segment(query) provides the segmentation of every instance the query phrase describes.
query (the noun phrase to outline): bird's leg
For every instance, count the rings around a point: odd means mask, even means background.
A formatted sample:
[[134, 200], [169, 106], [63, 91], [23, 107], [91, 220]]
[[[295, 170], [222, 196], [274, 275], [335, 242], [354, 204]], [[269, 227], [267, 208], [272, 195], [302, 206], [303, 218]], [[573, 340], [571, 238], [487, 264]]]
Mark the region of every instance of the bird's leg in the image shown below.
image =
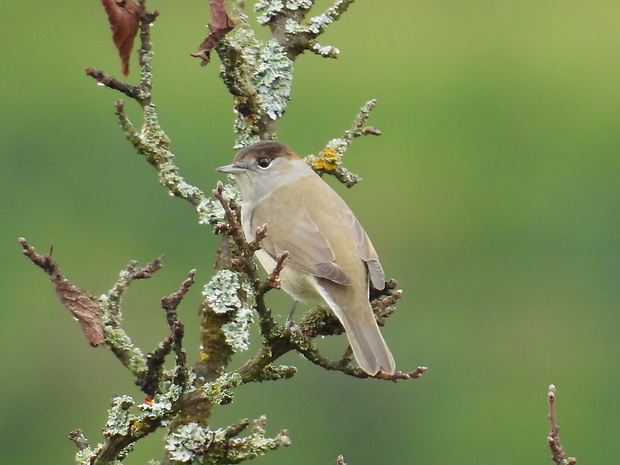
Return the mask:
[[285, 324], [285, 328], [294, 331], [298, 331], [299, 327], [294, 323], [293, 319], [293, 315], [297, 305], [298, 301], [296, 299], [293, 304], [292, 308], [288, 316]]

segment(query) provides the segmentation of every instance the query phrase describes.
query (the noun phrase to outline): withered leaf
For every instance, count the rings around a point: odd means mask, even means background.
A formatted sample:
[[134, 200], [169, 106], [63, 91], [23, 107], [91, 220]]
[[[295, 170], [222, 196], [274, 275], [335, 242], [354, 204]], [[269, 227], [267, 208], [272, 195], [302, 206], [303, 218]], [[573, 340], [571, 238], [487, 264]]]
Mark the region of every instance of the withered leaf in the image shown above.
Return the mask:
[[61, 302], [73, 315], [78, 320], [82, 327], [82, 329], [92, 346], [102, 345], [104, 342], [104, 330], [101, 318], [99, 305], [94, 301], [90, 299], [85, 291], [77, 287], [63, 277], [56, 261], [50, 254], [40, 255], [36, 251], [28, 242], [25, 238], [20, 237], [19, 241], [22, 247], [22, 252], [26, 256], [37, 266], [46, 272], [51, 278], [50, 280], [54, 283], [56, 292]]
[[126, 77], [129, 73], [129, 60], [133, 46], [134, 40], [139, 28], [139, 5], [130, 0], [101, 0], [107, 15], [113, 36], [113, 41], [117, 48], [122, 64], [122, 72]]
[[77, 287], [65, 279], [55, 281], [55, 287], [56, 293], [61, 302], [72, 314], [80, 324], [84, 333], [92, 346], [97, 346], [104, 343], [104, 332], [101, 318], [99, 305], [89, 297], [85, 291]]
[[209, 25], [209, 33], [196, 52], [190, 55], [202, 59], [201, 66], [206, 66], [210, 60], [210, 52], [228, 32], [232, 30], [235, 25], [226, 12], [226, 0], [209, 0], [209, 7], [210, 5], [212, 19]]

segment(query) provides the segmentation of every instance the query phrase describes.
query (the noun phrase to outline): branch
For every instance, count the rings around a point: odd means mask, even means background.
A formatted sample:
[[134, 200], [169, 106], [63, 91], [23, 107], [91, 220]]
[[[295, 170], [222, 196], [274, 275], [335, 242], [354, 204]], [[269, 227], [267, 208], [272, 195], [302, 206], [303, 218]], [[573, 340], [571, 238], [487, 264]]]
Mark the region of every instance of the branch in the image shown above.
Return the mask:
[[258, 20], [260, 24], [269, 26], [272, 38], [263, 44], [257, 39], [247, 20], [247, 16], [238, 9], [232, 13], [236, 27], [234, 33], [221, 40], [216, 49], [222, 63], [222, 78], [234, 98], [234, 105], [237, 116], [234, 129], [238, 136], [234, 148], [242, 148], [256, 141], [275, 138], [279, 121], [286, 109], [290, 96], [293, 67], [293, 61], [307, 49], [324, 57], [335, 58], [341, 54], [337, 48], [330, 46], [322, 46], [316, 39], [320, 35], [347, 10], [354, 0], [339, 0], [323, 14], [312, 18], [305, 24], [306, 16], [314, 2], [310, 0], [281, 1], [259, 0], [254, 9], [259, 13]]
[[559, 431], [560, 429], [557, 423], [555, 410], [556, 388], [552, 383], [549, 387], [548, 397], [549, 409], [548, 418], [550, 422], [550, 432], [547, 440], [551, 450], [551, 459], [558, 465], [573, 465], [577, 462], [576, 458], [572, 457], [567, 458], [559, 437]]
[[332, 175], [347, 187], [352, 187], [363, 179], [358, 175], [353, 173], [341, 165], [343, 156], [349, 146], [356, 138], [367, 135], [381, 135], [381, 133], [375, 126], [364, 126], [376, 104], [374, 99], [369, 101], [363, 106], [354, 120], [350, 129], [345, 131], [341, 137], [330, 140], [318, 156], [312, 155], [305, 157], [306, 162], [320, 175], [327, 174]]
[[275, 289], [281, 289], [280, 274], [284, 267], [284, 262], [289, 255], [289, 251], [285, 251], [276, 257], [276, 265], [273, 271], [269, 274], [267, 278], [259, 287], [259, 293], [264, 294], [270, 290]]
[[158, 117], [152, 99], [152, 87], [153, 83], [152, 64], [153, 53], [150, 36], [150, 28], [158, 15], [157, 11], [150, 12], [145, 9], [145, 0], [140, 0], [138, 13], [141, 44], [138, 54], [141, 74], [141, 81], [139, 87], [117, 79], [103, 71], [90, 68], [86, 68], [86, 74], [97, 80], [101, 85], [120, 92], [138, 103], [142, 109], [144, 123], [139, 131], [130, 120], [125, 112], [123, 100], [118, 100], [115, 104], [115, 111], [119, 119], [119, 123], [127, 138], [139, 154], [144, 156], [148, 162], [157, 170], [161, 184], [167, 187], [172, 194], [186, 200], [192, 204], [201, 217], [200, 222], [212, 224], [216, 220], [213, 208], [214, 204], [202, 191], [184, 180], [174, 162], [174, 155], [169, 149], [170, 140], [159, 124]]
[[125, 292], [131, 283], [135, 280], [150, 278], [153, 274], [162, 267], [162, 257], [158, 257], [143, 267], [137, 267], [137, 261], [130, 261], [120, 273], [117, 281], [107, 294], [101, 295], [99, 301], [103, 320], [106, 327], [106, 339], [107, 345], [121, 363], [132, 372], [136, 379], [141, 379], [147, 371], [147, 359], [141, 350], [132, 343], [131, 339], [123, 329], [121, 324], [122, 320], [121, 302]]
[[162, 379], [162, 375], [165, 358], [172, 350], [176, 355], [175, 365], [176, 369], [176, 376], [173, 384], [185, 387], [188, 379], [188, 373], [186, 363], [186, 353], [182, 344], [184, 333], [184, 327], [182, 323], [178, 318], [176, 310], [178, 306], [194, 283], [194, 277], [197, 270], [191, 270], [188, 277], [181, 285], [178, 291], [166, 297], [162, 298], [161, 303], [166, 315], [166, 319], [170, 329], [170, 335], [162, 341], [156, 350], [148, 354], [146, 359], [147, 371], [136, 382], [148, 396], [153, 397], [159, 389], [159, 386]]

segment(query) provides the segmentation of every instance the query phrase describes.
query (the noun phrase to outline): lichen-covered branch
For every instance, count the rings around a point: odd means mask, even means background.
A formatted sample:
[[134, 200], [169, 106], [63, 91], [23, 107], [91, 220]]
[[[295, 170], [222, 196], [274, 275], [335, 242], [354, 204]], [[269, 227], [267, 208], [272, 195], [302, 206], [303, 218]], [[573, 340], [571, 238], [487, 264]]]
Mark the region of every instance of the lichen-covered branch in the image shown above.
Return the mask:
[[375, 126], [364, 126], [376, 104], [374, 99], [367, 102], [361, 109], [359, 113], [354, 120], [350, 129], [344, 132], [340, 138], [335, 138], [329, 141], [319, 155], [310, 155], [305, 158], [306, 161], [319, 175], [328, 174], [332, 175], [347, 187], [352, 187], [362, 180], [360, 176], [351, 172], [342, 165], [342, 158], [345, 152], [353, 140], [359, 137], [367, 135], [381, 135], [381, 133]]
[[236, 464], [253, 458], [280, 447], [291, 445], [287, 430], [283, 430], [274, 438], [266, 438], [266, 417], [262, 416], [253, 421], [253, 426], [249, 435], [244, 437], [237, 436], [249, 426], [249, 421], [245, 419], [230, 427], [213, 430], [206, 426], [202, 426], [195, 423], [189, 423], [183, 426], [177, 431], [168, 436], [165, 446], [171, 459], [177, 463], [224, 464]]
[[257, 39], [239, 2], [231, 15], [237, 27], [219, 43], [216, 48], [222, 65], [221, 76], [229, 91], [233, 95], [236, 118], [234, 126], [237, 138], [233, 147], [241, 148], [259, 140], [276, 138], [278, 124], [286, 109], [290, 98], [294, 62], [298, 56], [307, 50], [324, 57], [337, 58], [340, 52], [336, 47], [320, 45], [317, 38], [347, 10], [354, 0], [339, 0], [322, 14], [306, 19], [314, 0], [259, 0], [255, 6], [259, 23], [270, 28], [271, 36], [264, 44]]
[[138, 267], [136, 261], [130, 261], [121, 272], [117, 281], [107, 294], [102, 294], [99, 298], [99, 303], [101, 314], [106, 330], [106, 344], [115, 355], [131, 372], [138, 380], [147, 373], [147, 360], [142, 351], [136, 347], [122, 327], [122, 313], [121, 309], [122, 297], [129, 286], [134, 280], [150, 278], [162, 266], [160, 257], [143, 267]]
[[200, 216], [200, 222], [212, 224], [218, 219], [215, 210], [216, 204], [197, 187], [186, 182], [174, 162], [174, 154], [169, 150], [170, 140], [159, 124], [156, 108], [152, 98], [153, 77], [152, 68], [153, 51], [150, 36], [150, 29], [159, 13], [146, 11], [145, 0], [140, 0], [139, 7], [140, 41], [141, 45], [138, 52], [141, 80], [138, 87], [116, 79], [103, 71], [90, 68], [86, 68], [86, 74], [94, 78], [101, 84], [111, 89], [119, 91], [139, 104], [142, 110], [143, 122], [139, 131], [128, 117], [125, 111], [125, 102], [121, 100], [115, 101], [115, 112], [126, 138], [132, 143], [138, 154], [142, 155], [158, 172], [160, 184], [164, 186], [174, 195], [184, 199], [192, 204]]

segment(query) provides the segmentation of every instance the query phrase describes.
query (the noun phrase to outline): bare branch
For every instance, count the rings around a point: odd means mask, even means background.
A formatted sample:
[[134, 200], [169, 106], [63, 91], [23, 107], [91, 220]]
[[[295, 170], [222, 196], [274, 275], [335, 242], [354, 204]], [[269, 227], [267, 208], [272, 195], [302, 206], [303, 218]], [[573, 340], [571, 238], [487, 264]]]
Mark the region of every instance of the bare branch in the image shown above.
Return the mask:
[[548, 437], [548, 441], [551, 451], [551, 459], [558, 465], [573, 465], [577, 462], [576, 458], [572, 457], [567, 458], [559, 437], [559, 433], [560, 429], [557, 423], [555, 410], [556, 388], [553, 384], [549, 386], [548, 398], [549, 408], [548, 418], [550, 422], [550, 432]]
[[140, 88], [137, 86], [119, 80], [101, 70], [97, 70], [91, 67], [85, 68], [85, 73], [98, 81], [101, 85], [120, 92], [133, 99], [139, 100], [140, 96]]
[[281, 285], [280, 280], [280, 274], [282, 271], [284, 266], [284, 262], [289, 255], [289, 251], [284, 251], [277, 257], [276, 261], [276, 265], [273, 271], [269, 275], [265, 281], [260, 285], [259, 289], [259, 293], [263, 294], [267, 292], [272, 289], [280, 289]]
[[218, 181], [216, 188], [212, 190], [214, 197], [219, 201], [222, 206], [226, 223], [216, 225], [216, 233], [225, 233], [236, 239], [241, 229], [235, 213], [231, 208], [230, 204], [223, 194], [224, 186], [222, 182]]

